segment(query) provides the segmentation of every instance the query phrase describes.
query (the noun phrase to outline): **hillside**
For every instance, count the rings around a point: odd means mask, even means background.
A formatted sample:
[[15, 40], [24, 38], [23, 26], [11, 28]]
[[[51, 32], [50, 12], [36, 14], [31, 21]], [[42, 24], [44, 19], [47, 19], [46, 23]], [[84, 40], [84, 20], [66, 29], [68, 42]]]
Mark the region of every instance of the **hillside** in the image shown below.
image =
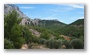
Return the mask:
[[78, 20], [77, 20], [70, 24], [61, 29], [58, 30], [60, 30], [59, 33], [73, 37], [75, 37], [79, 38], [80, 36], [84, 36], [84, 19], [80, 19]]
[[84, 19], [79, 19], [74, 22], [69, 25], [75, 25], [79, 26], [80, 25], [84, 25]]
[[83, 49], [84, 47], [84, 19], [80, 19], [75, 21], [72, 23], [68, 25], [64, 23], [57, 20], [41, 20], [39, 17], [39, 19], [37, 18], [33, 19], [29, 19], [26, 15], [22, 13], [18, 7], [14, 5], [5, 4], [4, 7], [4, 17], [5, 15], [4, 20], [4, 49]]
[[63, 27], [67, 25], [66, 24], [59, 21], [53, 20], [42, 20], [40, 21], [39, 22], [39, 27], [46, 28], [51, 30], [54, 31]]

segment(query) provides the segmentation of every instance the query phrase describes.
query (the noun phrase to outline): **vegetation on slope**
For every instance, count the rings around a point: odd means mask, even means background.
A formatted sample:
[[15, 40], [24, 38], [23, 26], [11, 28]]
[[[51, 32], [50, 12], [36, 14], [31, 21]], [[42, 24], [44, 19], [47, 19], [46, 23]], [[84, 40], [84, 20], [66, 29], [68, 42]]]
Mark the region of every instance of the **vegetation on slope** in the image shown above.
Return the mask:
[[[84, 24], [83, 21], [77, 20], [79, 21], [76, 21], [73, 23], [69, 25], [67, 25], [58, 21], [43, 20], [39, 22], [39, 26], [33, 26], [27, 25], [23, 26], [19, 24], [21, 20], [21, 18], [18, 18], [18, 16], [17, 12], [13, 10], [12, 12], [11, 12], [7, 15], [5, 15], [4, 20], [4, 48], [7, 49], [19, 49], [21, 48], [23, 44], [27, 44], [29, 49], [41, 49], [39, 48], [44, 49], [74, 49], [72, 48], [77, 49], [83, 49], [84, 47]], [[41, 33], [39, 37], [38, 37], [34, 35], [32, 35], [33, 33], [29, 30], [32, 29], [36, 30]], [[78, 25], [83, 25], [83, 26], [78, 27], [80, 26]], [[69, 40], [67, 39], [65, 38], [69, 38]], [[77, 25], [79, 26], [74, 26]]]

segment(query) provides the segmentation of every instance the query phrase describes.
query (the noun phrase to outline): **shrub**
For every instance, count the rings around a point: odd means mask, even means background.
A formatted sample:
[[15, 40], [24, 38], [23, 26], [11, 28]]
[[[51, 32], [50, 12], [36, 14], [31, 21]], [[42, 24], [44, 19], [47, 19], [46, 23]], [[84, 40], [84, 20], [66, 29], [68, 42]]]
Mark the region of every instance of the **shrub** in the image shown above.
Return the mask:
[[25, 43], [25, 39], [23, 37], [19, 37], [21, 38], [17, 38], [19, 39], [13, 42], [15, 46], [16, 49], [20, 49], [23, 44]]
[[32, 42], [33, 40], [33, 36], [31, 32], [30, 32], [28, 27], [24, 26], [22, 28], [23, 35], [24, 39], [25, 37], [26, 43]]
[[83, 41], [82, 41], [78, 39], [73, 39], [71, 42], [72, 45], [74, 49], [83, 49], [84, 48], [84, 44]]
[[65, 45], [66, 49], [71, 49], [72, 47], [72, 46], [70, 42], [71, 41], [63, 40], [63, 45]]
[[45, 44], [46, 39], [40, 38], [39, 41], [40, 44]]
[[61, 48], [62, 44], [62, 41], [60, 39], [58, 40], [51, 39], [47, 41], [46, 44], [50, 49], [57, 49]]
[[50, 34], [49, 36], [48, 32], [44, 31], [46, 32], [42, 32], [42, 35], [41, 33], [40, 38], [42, 38], [46, 39], [46, 40], [50, 38]]
[[54, 48], [57, 49], [61, 48], [62, 44], [62, 40], [59, 39], [55, 41], [55, 45]]
[[13, 49], [14, 47], [14, 43], [13, 45], [12, 41], [5, 39], [4, 40], [4, 49]]
[[39, 43], [39, 37], [37, 37], [33, 35], [32, 38], [32, 42], [37, 43]]

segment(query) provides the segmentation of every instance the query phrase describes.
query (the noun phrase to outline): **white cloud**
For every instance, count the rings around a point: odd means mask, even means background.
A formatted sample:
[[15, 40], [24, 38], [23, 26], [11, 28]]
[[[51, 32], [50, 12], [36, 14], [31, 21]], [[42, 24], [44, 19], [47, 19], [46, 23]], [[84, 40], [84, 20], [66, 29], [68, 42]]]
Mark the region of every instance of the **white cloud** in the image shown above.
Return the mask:
[[19, 8], [26, 9], [34, 9], [36, 7], [27, 6], [23, 6]]
[[75, 8], [79, 8], [84, 9], [84, 5], [74, 4], [68, 4], [68, 6]]
[[73, 8], [79, 8], [84, 9], [84, 4], [57, 4], [60, 5], [69, 6]]
[[[55, 4], [55, 5], [58, 5], [59, 7], [55, 8], [55, 9], [52, 9], [50, 11], [52, 11], [52, 12], [68, 12], [68, 11], [74, 10], [75, 8], [84, 9], [84, 5], [83, 4]], [[62, 7], [63, 6], [63, 7]], [[61, 7], [62, 7], [62, 8]]]

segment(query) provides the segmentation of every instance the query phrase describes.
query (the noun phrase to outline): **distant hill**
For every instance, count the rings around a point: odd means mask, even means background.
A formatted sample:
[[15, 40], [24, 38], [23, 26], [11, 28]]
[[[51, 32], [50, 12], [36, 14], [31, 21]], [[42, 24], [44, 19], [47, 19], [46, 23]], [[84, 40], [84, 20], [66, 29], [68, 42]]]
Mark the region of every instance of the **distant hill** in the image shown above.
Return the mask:
[[74, 22], [69, 25], [84, 25], [84, 19], [79, 19]]
[[54, 25], [62, 25], [60, 26], [66, 25], [66, 24], [59, 21], [53, 20], [40, 20], [39, 22], [41, 26], [43, 23], [43, 26], [47, 26]]
[[39, 23], [39, 27], [40, 27], [52, 30], [53, 31], [57, 30], [65, 26], [66, 26], [66, 24], [59, 21], [53, 20], [40, 20]]
[[[68, 25], [67, 25], [63, 28], [56, 30], [56, 32], [61, 34], [73, 37], [75, 37], [79, 38], [80, 36], [84, 36], [84, 19], [79, 19], [74, 22]], [[59, 31], [58, 32], [58, 30], [59, 30]]]

